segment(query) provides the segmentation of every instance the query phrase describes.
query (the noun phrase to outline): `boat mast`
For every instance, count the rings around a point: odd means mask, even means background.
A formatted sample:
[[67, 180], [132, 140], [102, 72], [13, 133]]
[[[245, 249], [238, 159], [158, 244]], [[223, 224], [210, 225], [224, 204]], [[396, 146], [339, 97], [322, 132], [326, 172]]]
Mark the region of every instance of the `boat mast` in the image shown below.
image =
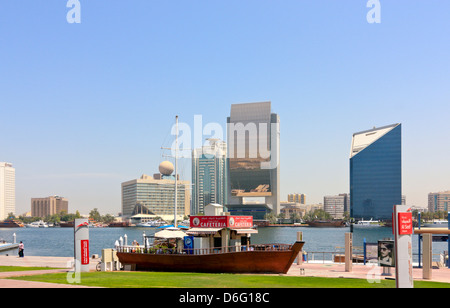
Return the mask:
[[176, 132], [175, 151], [175, 196], [174, 215], [174, 226], [176, 229], [177, 225], [177, 176], [178, 178], [177, 169], [177, 162], [178, 154], [177, 156], [178, 148], [178, 114], [176, 117]]

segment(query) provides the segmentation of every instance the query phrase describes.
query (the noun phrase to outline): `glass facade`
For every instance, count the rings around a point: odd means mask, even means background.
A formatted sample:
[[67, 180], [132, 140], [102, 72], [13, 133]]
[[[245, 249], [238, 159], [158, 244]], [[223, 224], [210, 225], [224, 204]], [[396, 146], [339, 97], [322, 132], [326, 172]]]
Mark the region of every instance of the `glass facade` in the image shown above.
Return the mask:
[[[401, 155], [401, 124], [397, 124], [392, 126], [359, 133], [356, 133], [371, 142], [368, 144], [364, 144], [364, 139], [359, 145], [353, 144], [352, 153], [356, 153], [350, 159], [350, 216], [356, 219], [369, 219], [392, 220], [393, 206], [402, 202], [402, 178]], [[377, 133], [381, 135], [375, 140], [370, 136]]]
[[216, 203], [222, 205], [226, 205], [227, 199], [227, 176], [226, 143], [215, 140], [210, 140], [210, 145], [193, 151], [192, 166], [192, 179], [193, 183], [192, 192], [192, 198], [191, 215], [203, 214], [205, 206], [211, 203]]
[[238, 104], [232, 105], [229, 121], [229, 157], [230, 187], [232, 196], [271, 196], [271, 169], [261, 169], [261, 163], [267, 162], [271, 159], [267, 157], [265, 151], [270, 150], [271, 106], [271, 102], [264, 102], [260, 103]]
[[227, 121], [228, 193], [227, 207], [229, 212], [243, 213], [245, 208], [250, 208], [243, 198], [264, 198], [263, 205], [253, 207], [250, 211], [255, 218], [265, 214], [259, 214], [271, 211], [278, 215], [280, 209], [279, 180], [279, 160], [280, 120], [277, 114], [271, 112], [271, 102], [259, 102], [255, 103], [233, 104]]

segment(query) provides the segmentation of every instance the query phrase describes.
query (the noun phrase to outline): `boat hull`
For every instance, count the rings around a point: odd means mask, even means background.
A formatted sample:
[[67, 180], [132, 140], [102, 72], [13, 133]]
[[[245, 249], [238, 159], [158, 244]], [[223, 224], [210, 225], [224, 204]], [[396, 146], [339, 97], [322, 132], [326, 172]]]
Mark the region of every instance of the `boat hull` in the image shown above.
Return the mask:
[[159, 254], [131, 253], [117, 252], [117, 256], [121, 265], [133, 265], [137, 271], [159, 271], [182, 272], [198, 272], [221, 273], [287, 273], [287, 272], [305, 243], [299, 241], [294, 244], [290, 250], [276, 251], [278, 250], [250, 251], [245, 251], [200, 255], [180, 254]]
[[334, 228], [341, 227], [346, 227], [345, 222], [340, 220], [338, 221], [313, 221], [307, 222], [307, 223], [309, 227], [323, 228], [336, 227]]

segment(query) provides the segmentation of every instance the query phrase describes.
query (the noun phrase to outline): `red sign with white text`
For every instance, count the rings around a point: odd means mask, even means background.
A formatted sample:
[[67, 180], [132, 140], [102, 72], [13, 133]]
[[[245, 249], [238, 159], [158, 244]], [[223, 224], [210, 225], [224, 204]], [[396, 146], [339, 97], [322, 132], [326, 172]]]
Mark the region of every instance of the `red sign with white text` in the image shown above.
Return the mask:
[[81, 264], [84, 265], [89, 264], [89, 240], [81, 240]]
[[413, 233], [412, 214], [413, 213], [407, 212], [401, 212], [399, 213], [398, 214], [398, 229], [399, 235], [408, 235]]
[[205, 228], [249, 228], [253, 227], [253, 216], [190, 216], [190, 227]]

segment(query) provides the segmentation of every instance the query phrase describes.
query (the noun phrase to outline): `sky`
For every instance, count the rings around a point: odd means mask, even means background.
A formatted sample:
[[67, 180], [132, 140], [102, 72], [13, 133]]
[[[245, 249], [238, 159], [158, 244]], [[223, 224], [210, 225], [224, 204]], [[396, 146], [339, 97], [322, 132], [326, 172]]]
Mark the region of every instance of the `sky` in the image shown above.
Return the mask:
[[[156, 173], [160, 162], [168, 159], [161, 148], [172, 145], [171, 129], [177, 114], [181, 122], [193, 127], [194, 116], [201, 116], [204, 125], [217, 122], [225, 128], [232, 104], [271, 101], [272, 111], [280, 115], [281, 142], [280, 167], [282, 201], [291, 193], [306, 193], [308, 203], [323, 203], [323, 196], [349, 192], [349, 158], [352, 133], [395, 123], [402, 123], [402, 152], [403, 192], [409, 205], [427, 207], [427, 193], [450, 190], [450, 55], [450, 2], [441, 0], [393, 1], [380, 0], [380, 16], [379, 23], [369, 23], [367, 16], [374, 7], [367, 7], [368, 1], [320, 0], [222, 0], [168, 1], [138, 0], [128, 1], [80, 0], [80, 15], [74, 15], [68, 0], [0, 0], [0, 161], [13, 163], [16, 170], [16, 215], [31, 210], [31, 198], [57, 195], [69, 198], [69, 211], [87, 214], [96, 207], [101, 214], [121, 212], [121, 183], [148, 174]], [[190, 180], [190, 160], [181, 158], [179, 165], [182, 178]], [[73, 16], [80, 16], [80, 23], [68, 23]]]

